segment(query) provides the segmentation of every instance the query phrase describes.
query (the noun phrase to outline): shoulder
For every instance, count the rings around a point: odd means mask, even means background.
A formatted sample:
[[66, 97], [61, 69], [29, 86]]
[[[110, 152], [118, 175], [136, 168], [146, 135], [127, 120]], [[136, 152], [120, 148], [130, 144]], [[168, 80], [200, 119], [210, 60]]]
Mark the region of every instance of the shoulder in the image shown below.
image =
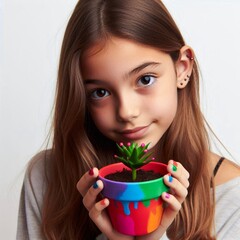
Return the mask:
[[[225, 158], [221, 164], [219, 168], [215, 177], [214, 176], [215, 185], [218, 186], [222, 184], [226, 183], [231, 180], [240, 177], [240, 166], [231, 160]], [[220, 156], [212, 153], [211, 155], [212, 169], [214, 169], [218, 162], [220, 158]]]
[[39, 178], [37, 177], [42, 177], [48, 169], [49, 164], [51, 159], [51, 150], [45, 150], [38, 153], [34, 156], [32, 158], [29, 162], [28, 165], [26, 173], [26, 176], [29, 176], [30, 179]]
[[19, 206], [18, 218], [17, 235], [17, 239], [45, 239], [42, 234], [41, 229], [41, 225], [42, 207], [47, 181], [47, 170], [49, 165], [50, 155], [50, 151], [46, 150], [39, 153], [32, 158], [28, 165], [27, 171], [26, 171], [22, 189], [21, 192]]
[[[219, 240], [223, 240], [227, 239], [238, 240], [240, 233], [240, 185], [240, 167], [234, 162], [230, 160], [225, 158], [221, 164], [214, 178], [215, 186], [215, 201], [216, 205], [215, 214], [215, 223], [217, 238]], [[210, 158], [212, 169], [212, 173], [220, 158], [217, 154], [211, 153]]]
[[217, 186], [215, 190], [216, 211], [215, 213], [216, 229], [217, 235], [219, 240], [230, 239], [236, 240], [239, 239], [240, 231], [240, 180], [240, 176], [235, 176], [235, 177], [222, 184]]
[[41, 198], [44, 193], [46, 188], [48, 167], [49, 165], [50, 159], [50, 155], [51, 151], [50, 150], [46, 150], [40, 152], [33, 157], [30, 161], [28, 165], [24, 180], [24, 187], [26, 192], [33, 192], [36, 197]]
[[240, 199], [240, 166], [238, 165], [234, 162], [230, 160], [226, 159], [224, 159], [215, 177], [214, 178], [216, 189], [215, 187], [216, 193], [216, 198], [218, 198], [218, 201], [224, 195], [224, 199], [228, 201], [229, 202], [227, 203], [239, 201], [238, 202], [237, 206], [240, 211], [240, 203], [239, 205]]

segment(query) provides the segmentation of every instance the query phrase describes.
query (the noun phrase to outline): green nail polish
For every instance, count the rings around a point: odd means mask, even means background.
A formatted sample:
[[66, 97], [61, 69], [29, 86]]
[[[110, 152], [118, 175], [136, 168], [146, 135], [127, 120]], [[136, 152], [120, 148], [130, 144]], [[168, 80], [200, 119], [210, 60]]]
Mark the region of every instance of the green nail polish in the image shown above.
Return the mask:
[[172, 165], [172, 169], [175, 173], [177, 171], [177, 167], [174, 165]]

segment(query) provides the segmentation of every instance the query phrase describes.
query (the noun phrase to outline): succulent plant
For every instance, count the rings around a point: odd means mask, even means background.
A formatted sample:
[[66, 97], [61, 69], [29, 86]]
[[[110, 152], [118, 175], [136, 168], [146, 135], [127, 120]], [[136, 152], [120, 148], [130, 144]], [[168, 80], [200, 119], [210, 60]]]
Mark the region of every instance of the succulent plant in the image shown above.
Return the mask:
[[149, 158], [152, 153], [148, 153], [148, 149], [147, 149], [150, 143], [146, 144], [146, 146], [143, 142], [139, 147], [137, 143], [127, 143], [127, 146], [126, 146], [122, 143], [118, 144], [117, 145], [118, 149], [120, 153], [119, 157], [118, 155], [113, 156], [116, 158], [132, 170], [132, 177], [133, 181], [135, 181], [137, 177], [137, 169], [154, 160], [154, 158]]

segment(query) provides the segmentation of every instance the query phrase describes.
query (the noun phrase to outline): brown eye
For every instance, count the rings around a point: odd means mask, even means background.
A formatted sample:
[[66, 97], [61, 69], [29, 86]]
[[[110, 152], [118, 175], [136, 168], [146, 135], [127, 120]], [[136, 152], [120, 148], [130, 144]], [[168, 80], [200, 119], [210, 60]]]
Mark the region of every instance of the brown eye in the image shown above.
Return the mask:
[[147, 86], [151, 85], [155, 82], [156, 78], [154, 76], [148, 75], [144, 75], [146, 76], [142, 76], [138, 81], [138, 85], [143, 86]]
[[110, 95], [108, 91], [104, 89], [97, 89], [93, 91], [91, 95], [92, 98], [96, 99], [100, 99]]

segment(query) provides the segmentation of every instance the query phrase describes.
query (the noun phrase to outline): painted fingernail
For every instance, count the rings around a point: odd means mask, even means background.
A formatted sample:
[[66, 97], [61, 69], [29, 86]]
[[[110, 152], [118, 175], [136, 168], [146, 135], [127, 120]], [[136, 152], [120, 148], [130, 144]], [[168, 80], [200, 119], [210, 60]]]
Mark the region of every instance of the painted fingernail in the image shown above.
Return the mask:
[[89, 173], [90, 176], [93, 176], [94, 174], [93, 168], [91, 169], [90, 169], [88, 173]]
[[168, 181], [171, 182], [173, 181], [173, 178], [169, 172], [168, 177], [169, 177]]
[[98, 188], [98, 185], [96, 181], [93, 185], [93, 188], [96, 189]]
[[170, 198], [170, 194], [169, 193], [165, 193], [165, 196], [168, 200]]
[[177, 170], [177, 162], [173, 161], [172, 170], [176, 172]]
[[104, 206], [105, 204], [106, 206], [105, 199], [104, 199], [102, 200], [101, 200], [100, 204]]

